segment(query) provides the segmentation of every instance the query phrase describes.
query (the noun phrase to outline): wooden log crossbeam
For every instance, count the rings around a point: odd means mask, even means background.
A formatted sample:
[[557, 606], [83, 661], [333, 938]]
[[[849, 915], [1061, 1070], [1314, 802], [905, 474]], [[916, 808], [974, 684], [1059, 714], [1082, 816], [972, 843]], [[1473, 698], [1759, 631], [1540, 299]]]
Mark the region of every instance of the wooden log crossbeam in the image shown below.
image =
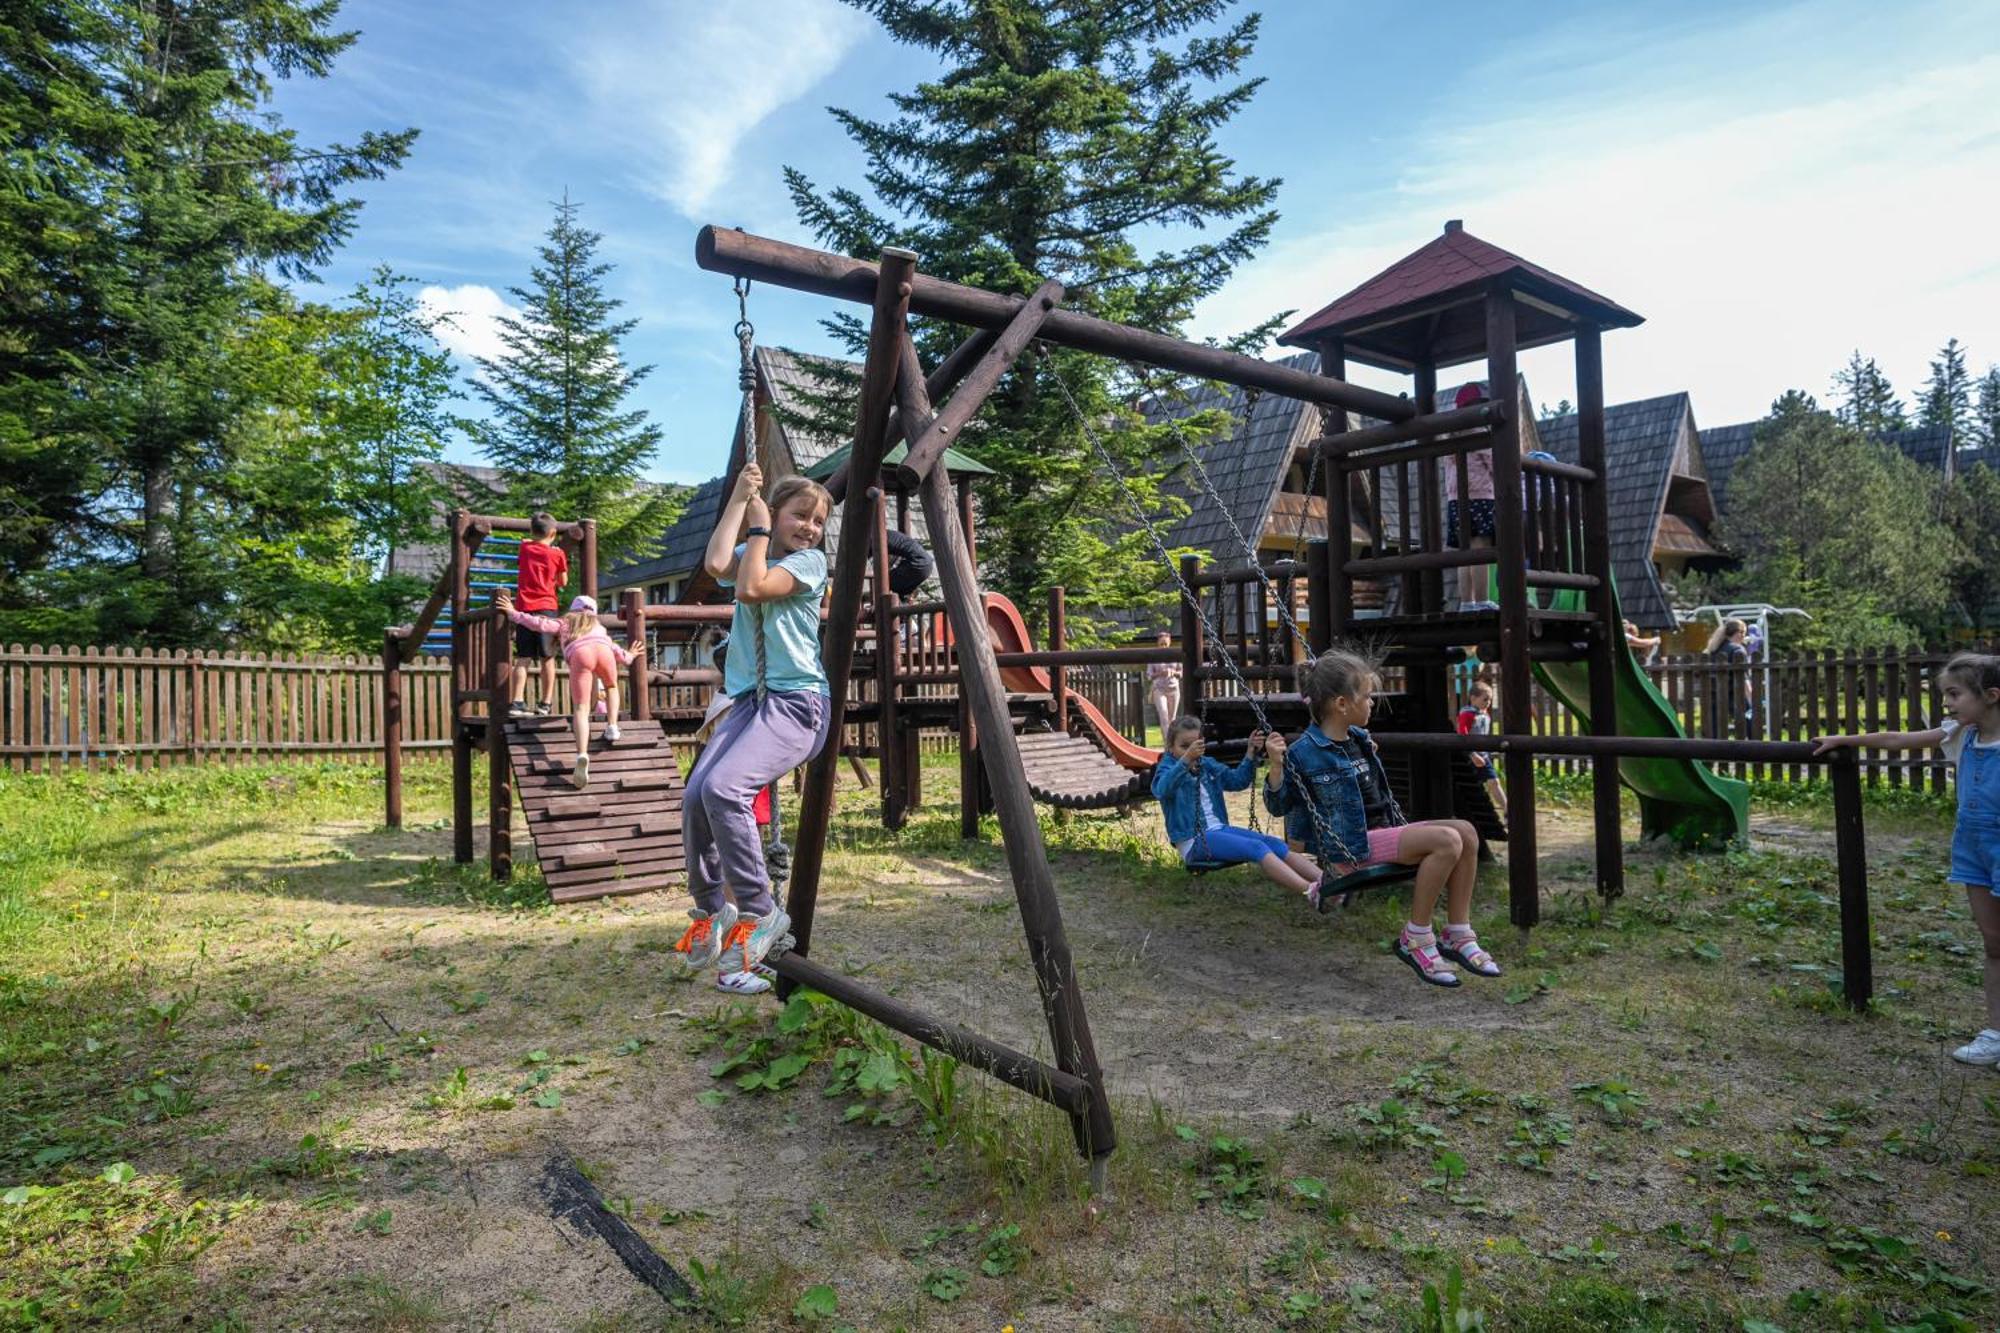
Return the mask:
[[1394, 415], [1372, 413], [1389, 418], [1385, 424], [1324, 436], [1314, 444], [1324, 458], [1341, 458], [1365, 450], [1431, 436], [1484, 429], [1502, 424], [1508, 419], [1505, 401], [1496, 399], [1469, 407], [1418, 415], [1407, 401], [1401, 400], [1404, 410]]
[[[1016, 312], [991, 349], [980, 360], [940, 413], [932, 417], [920, 434], [913, 434], [906, 456], [896, 467], [898, 483], [907, 488], [917, 488], [938, 460], [950, 441], [956, 439], [1060, 302], [1065, 290], [1059, 281], [1045, 281]], [[908, 375], [915, 355], [913, 346], [900, 359], [901, 375]]]
[[[1075, 311], [1052, 311], [1039, 335], [1047, 341], [1089, 352], [1142, 362], [1191, 376], [1255, 388], [1312, 403], [1347, 408], [1393, 422], [1416, 415], [1411, 402], [1397, 396], [1224, 349], [1092, 317]], [[697, 238], [696, 261], [704, 269], [863, 304], [871, 302], [879, 278], [876, 264], [712, 225], [703, 227]], [[1025, 299], [918, 275], [913, 281], [908, 311], [980, 329], [1004, 329]]]

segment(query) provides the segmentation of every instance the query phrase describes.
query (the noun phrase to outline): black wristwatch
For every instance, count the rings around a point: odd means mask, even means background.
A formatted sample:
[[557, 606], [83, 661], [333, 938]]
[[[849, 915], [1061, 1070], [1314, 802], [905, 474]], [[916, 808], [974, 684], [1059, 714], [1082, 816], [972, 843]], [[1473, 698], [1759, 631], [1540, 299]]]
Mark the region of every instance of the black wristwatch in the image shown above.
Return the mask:
[[771, 534], [771, 530], [766, 527], [750, 527], [745, 534], [745, 540], [752, 538], [759, 537], [770, 538]]

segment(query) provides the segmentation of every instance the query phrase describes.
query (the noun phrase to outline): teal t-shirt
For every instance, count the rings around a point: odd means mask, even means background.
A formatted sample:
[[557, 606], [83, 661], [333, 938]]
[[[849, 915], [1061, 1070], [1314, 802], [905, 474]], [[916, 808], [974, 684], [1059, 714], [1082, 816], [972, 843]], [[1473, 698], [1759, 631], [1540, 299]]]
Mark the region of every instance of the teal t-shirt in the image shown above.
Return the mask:
[[[757, 637], [761, 625], [765, 650], [765, 690], [772, 692], [808, 690], [831, 693], [819, 653], [820, 598], [829, 573], [826, 553], [819, 548], [807, 548], [770, 563], [770, 568], [787, 570], [799, 586], [792, 596], [762, 604], [735, 603], [722, 688], [732, 699], [757, 689]], [[734, 587], [733, 580], [719, 580], [722, 587]], [[739, 544], [735, 554], [740, 561], [744, 548]]]

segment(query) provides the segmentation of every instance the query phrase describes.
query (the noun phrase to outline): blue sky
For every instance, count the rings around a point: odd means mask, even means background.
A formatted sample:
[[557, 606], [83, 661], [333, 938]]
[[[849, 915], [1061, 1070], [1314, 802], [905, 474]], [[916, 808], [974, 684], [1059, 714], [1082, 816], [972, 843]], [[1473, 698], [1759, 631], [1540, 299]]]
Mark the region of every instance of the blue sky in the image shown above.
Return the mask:
[[[1277, 2], [1263, 4], [1264, 32], [1248, 71], [1268, 81], [1221, 141], [1245, 171], [1284, 178], [1274, 242], [1198, 312], [1194, 335], [1230, 333], [1280, 309], [1314, 310], [1435, 235], [1445, 219], [1604, 293], [1648, 318], [1606, 340], [1607, 392], [1612, 402], [1689, 389], [1699, 423], [1720, 425], [1756, 416], [1788, 386], [1828, 395], [1828, 378], [1856, 346], [1879, 359], [1908, 399], [1947, 336], [1968, 345], [1976, 374], [2000, 355], [2000, 29], [1977, 4], [1633, 5]], [[862, 160], [825, 112], [828, 105], [879, 115], [886, 90], [907, 88], [933, 71], [927, 54], [895, 46], [867, 17], [835, 0], [604, 0], [573, 6], [462, 0], [348, 0], [341, 21], [363, 35], [327, 80], [281, 85], [277, 108], [310, 144], [411, 124], [424, 131], [406, 168], [369, 187], [357, 231], [325, 276], [332, 295], [383, 261], [427, 284], [432, 301], [456, 312], [455, 351], [491, 350], [490, 321], [525, 277], [555, 201], [567, 192], [603, 240], [612, 291], [640, 321], [625, 355], [656, 368], [636, 395], [666, 433], [653, 476], [694, 482], [721, 469], [735, 408], [730, 284], [693, 266], [694, 232], [710, 221], [801, 241], [779, 174], [794, 164], [823, 184], [861, 184]], [[751, 314], [765, 342], [824, 351], [824, 301], [759, 287]], [[1535, 397], [1550, 403], [1571, 393], [1567, 348], [1523, 356]]]

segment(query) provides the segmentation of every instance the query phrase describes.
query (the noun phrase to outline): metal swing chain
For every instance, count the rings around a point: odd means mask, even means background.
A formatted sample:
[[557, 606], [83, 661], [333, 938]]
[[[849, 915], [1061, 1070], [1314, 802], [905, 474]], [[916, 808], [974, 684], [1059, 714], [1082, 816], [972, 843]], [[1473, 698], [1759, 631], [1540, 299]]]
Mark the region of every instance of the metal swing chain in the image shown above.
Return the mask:
[[[1248, 681], [1243, 677], [1217, 628], [1203, 609], [1198, 594], [1181, 577], [1174, 561], [1150, 522], [1130, 482], [1077, 403], [1061, 375], [1052, 369], [1051, 377], [1087, 439], [1117, 483], [1139, 529], [1144, 534], [1184, 600], [1194, 612], [1209, 640], [1217, 646], [1220, 660], [1250, 706], [1258, 725], [1268, 735], [1278, 734]], [[1355, 864], [1367, 861], [1365, 849], [1359, 856], [1331, 828], [1308, 792], [1304, 804], [1312, 818], [1322, 846], [1331, 846], [1339, 852], [1344, 863]], [[1285, 762], [1285, 783], [1295, 782], [1294, 766], [1288, 750]], [[1205, 827], [1196, 833], [1205, 846]]]
[[[754, 463], [762, 471], [763, 460], [758, 454], [758, 434], [756, 420], [756, 374], [754, 362], [754, 326], [748, 317], [747, 300], [752, 285], [747, 278], [737, 277], [733, 282], [733, 290], [738, 300], [739, 316], [733, 331], [739, 346], [739, 387], [742, 395], [740, 439], [742, 459], [746, 465]], [[756, 698], [760, 706], [767, 695], [767, 655], [763, 606], [750, 604], [754, 628], [753, 643]]]
[[[1221, 514], [1249, 568], [1255, 572], [1270, 604], [1275, 607], [1282, 624], [1303, 652], [1307, 663], [1317, 660], [1310, 643], [1296, 622], [1286, 599], [1279, 597], [1276, 585], [1264, 572], [1261, 561], [1213, 483], [1198, 455], [1179, 432], [1175, 432], [1177, 447], [1197, 475], [1199, 488]], [[1245, 407], [1239, 419], [1241, 429], [1247, 432], [1262, 394], [1260, 389], [1245, 387]], [[1127, 361], [1127, 366], [1143, 384], [1146, 377]]]

